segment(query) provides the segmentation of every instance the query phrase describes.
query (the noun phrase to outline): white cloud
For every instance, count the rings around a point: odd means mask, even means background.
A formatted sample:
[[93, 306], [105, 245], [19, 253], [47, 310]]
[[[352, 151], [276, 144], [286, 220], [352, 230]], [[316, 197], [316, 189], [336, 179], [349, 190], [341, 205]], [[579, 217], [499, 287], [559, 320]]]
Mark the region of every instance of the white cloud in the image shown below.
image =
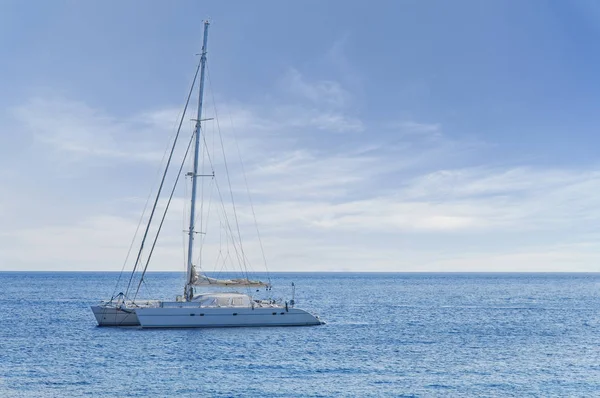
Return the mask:
[[402, 122], [391, 123], [390, 126], [397, 128], [404, 133], [441, 134], [441, 125], [438, 123], [420, 123], [412, 121], [400, 121]]
[[[588, 270], [599, 256], [590, 236], [600, 220], [600, 201], [593, 193], [600, 189], [600, 170], [517, 166], [494, 167], [473, 163], [467, 167], [454, 165], [454, 157], [469, 158], [470, 144], [443, 137], [441, 124], [404, 120], [383, 126], [400, 133], [392, 137], [376, 134], [379, 127], [345, 114], [349, 94], [337, 83], [311, 83], [298, 74], [292, 80], [294, 92], [310, 104], [282, 100], [278, 105], [223, 103], [219, 110], [242, 233], [247, 237], [245, 248], [256, 269], [260, 268], [260, 248], [253, 234], [252, 212], [246, 198], [231, 127], [233, 123], [243, 157], [271, 270], [435, 271], [502, 270]], [[68, 175], [62, 200], [48, 200], [25, 194], [34, 190], [28, 185], [11, 185], [12, 193], [0, 199], [0, 267], [7, 269], [119, 269], [138, 220], [136, 205], [142, 206], [148, 187], [140, 191], [108, 190], [92, 195], [78, 188], [89, 175]], [[106, 165], [128, 160], [108, 184], [123, 186], [137, 179], [127, 172], [134, 161], [152, 176], [178, 116], [170, 107], [118, 118], [76, 101], [35, 99], [13, 110], [22, 131], [34, 135], [37, 144], [45, 146], [83, 166], [93, 161]], [[156, 270], [180, 270], [183, 256], [181, 215], [186, 205], [179, 190], [156, 259]], [[215, 123], [206, 123], [204, 132], [209, 145], [219, 145]], [[223, 162], [215, 160], [214, 166], [221, 190], [227, 187]], [[38, 206], [35, 220], [18, 220], [13, 214], [27, 214], [32, 205]], [[374, 133], [368, 143], [349, 134], [322, 134], [362, 132]], [[208, 240], [205, 253], [207, 258], [219, 251], [217, 242]], [[32, 183], [23, 172], [9, 178]], [[66, 178], [47, 170], [45, 179]], [[94, 178], [103, 178], [101, 167]]]
[[364, 125], [359, 119], [347, 117], [341, 114], [331, 113], [321, 113], [309, 118], [309, 124], [314, 126], [321, 130], [337, 132], [359, 132], [364, 130]]
[[[314, 220], [314, 227], [357, 229], [382, 232], [386, 230], [438, 230], [442, 231], [518, 229], [525, 231], [555, 228], [575, 228], [578, 224], [597, 221], [600, 217], [600, 200], [590, 193], [600, 189], [600, 173], [582, 174], [576, 170], [570, 171], [524, 169], [466, 169], [441, 171], [418, 176], [392, 190], [374, 189], [364, 199], [352, 200], [347, 194], [374, 177], [367, 166], [364, 173], [351, 173], [352, 178], [344, 178], [351, 168], [332, 170], [330, 174], [319, 175], [315, 172], [313, 178], [297, 178], [298, 174], [290, 180], [284, 176], [299, 172], [290, 161], [280, 171], [283, 178], [276, 178], [276, 173], [272, 173], [268, 188], [288, 186], [300, 200], [269, 203], [266, 212], [274, 219], [286, 221]], [[353, 166], [361, 170], [360, 162], [373, 162], [368, 158], [357, 158]], [[330, 201], [320, 201], [333, 193], [342, 193]], [[315, 197], [300, 192], [321, 192], [322, 194]], [[331, 164], [339, 162], [333, 157]], [[286, 192], [283, 187], [277, 193]]]
[[[264, 191], [255, 207], [272, 270], [294, 270], [415, 271], [588, 270], [598, 256], [593, 245], [582, 247], [600, 217], [600, 203], [592, 195], [600, 186], [596, 173], [581, 174], [576, 171], [549, 171], [526, 168], [513, 170], [475, 169], [450, 170], [436, 173], [446, 176], [434, 184], [429, 174], [418, 177], [393, 192], [374, 192], [365, 199], [353, 200], [344, 193], [370, 177], [368, 173], [346, 180], [342, 178], [348, 171], [344, 167], [325, 175], [315, 174], [312, 179], [286, 178], [287, 174], [300, 175], [309, 171], [303, 169], [309, 163], [336, 164], [338, 159], [315, 155], [310, 161], [305, 153], [284, 163], [264, 166], [264, 180], [251, 176], [259, 191]], [[136, 222], [135, 216], [98, 215], [69, 225], [21, 229], [15, 228], [3, 238], [2, 264], [22, 264], [41, 269], [53, 267], [72, 269], [119, 269]], [[179, 269], [182, 256], [179, 215], [184, 205], [183, 199], [178, 197], [157, 262], [159, 269]], [[245, 248], [256, 268], [260, 268], [258, 245], [251, 237], [252, 221], [251, 212], [243, 195], [238, 195], [238, 214], [244, 236], [249, 236]], [[418, 242], [413, 246], [398, 246], [397, 241]], [[570, 231], [566, 242], [557, 231]], [[282, 190], [288, 197], [297, 196], [297, 200], [281, 199]], [[327, 185], [333, 181], [337, 181], [337, 189]], [[24, 247], [35, 247], [35, 252], [27, 252]], [[500, 240], [490, 245], [489, 241], [499, 236]], [[279, 189], [271, 199], [267, 193]], [[97, 253], [93, 259], [87, 258], [90, 252]], [[460, 174], [460, 182], [453, 178]], [[349, 157], [347, 167], [353, 164]]]
[[331, 133], [342, 133], [346, 132], [353, 133], [364, 131], [365, 127], [363, 121], [356, 117], [349, 116], [341, 111], [324, 108], [300, 105], [280, 105], [259, 109], [250, 115], [248, 110], [239, 114], [241, 121], [235, 120], [237, 126], [246, 126], [247, 129], [286, 133], [305, 134], [317, 131]]
[[276, 199], [302, 198], [307, 199], [341, 197], [358, 188], [358, 184], [381, 168], [380, 159], [374, 156], [343, 154], [324, 154], [303, 150], [285, 152], [266, 158], [258, 164], [254, 164], [249, 173], [249, 177], [254, 183], [251, 187], [251, 191], [264, 197], [269, 197]]
[[281, 81], [282, 87], [292, 94], [308, 101], [314, 104], [331, 106], [336, 107], [343, 107], [347, 105], [351, 97], [350, 93], [343, 88], [339, 82], [331, 80], [310, 81], [306, 80], [298, 70], [291, 68]]
[[23, 105], [13, 108], [12, 114], [28, 133], [32, 134], [37, 141], [48, 146], [61, 153], [71, 155], [74, 159], [85, 162], [90, 156], [112, 158], [123, 160], [140, 160], [153, 162], [162, 158], [165, 145], [173, 131], [173, 122], [177, 117], [177, 112], [172, 110], [160, 110], [156, 112], [147, 112], [124, 119], [119, 119], [79, 102], [59, 99], [49, 99], [35, 98]]

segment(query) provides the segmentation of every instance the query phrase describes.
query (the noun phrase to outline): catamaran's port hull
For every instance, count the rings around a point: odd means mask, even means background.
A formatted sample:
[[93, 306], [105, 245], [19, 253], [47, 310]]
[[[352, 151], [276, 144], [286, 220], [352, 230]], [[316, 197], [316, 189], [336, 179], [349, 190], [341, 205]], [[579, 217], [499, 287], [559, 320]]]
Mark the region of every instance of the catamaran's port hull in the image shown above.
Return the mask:
[[194, 307], [168, 308], [145, 308], [135, 309], [142, 328], [205, 328], [228, 327], [258, 327], [281, 326], [307, 326], [320, 325], [325, 323], [306, 311], [298, 309], [272, 308], [247, 308], [243, 307], [211, 308]]
[[91, 308], [94, 314], [98, 324], [98, 326], [140, 326], [140, 323], [134, 309], [123, 309], [112, 306], [92, 306]]

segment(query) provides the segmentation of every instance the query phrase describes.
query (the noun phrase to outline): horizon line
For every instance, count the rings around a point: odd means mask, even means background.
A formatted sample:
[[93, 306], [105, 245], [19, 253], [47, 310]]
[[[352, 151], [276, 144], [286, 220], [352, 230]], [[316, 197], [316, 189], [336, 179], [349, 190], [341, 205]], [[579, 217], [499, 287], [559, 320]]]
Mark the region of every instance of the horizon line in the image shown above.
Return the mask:
[[[297, 273], [309, 274], [320, 273], [355, 274], [589, 274], [600, 273], [600, 271], [273, 271], [253, 272], [253, 274], [274, 274]], [[15, 273], [19, 272], [28, 273], [35, 273], [52, 272], [59, 273], [63, 272], [82, 273], [95, 273], [99, 272], [106, 273], [125, 273], [122, 271], [86, 270], [0, 270], [0, 273]], [[207, 273], [213, 273], [234, 274], [238, 271], [204, 271]], [[147, 271], [147, 273], [171, 273], [178, 274], [182, 271]]]

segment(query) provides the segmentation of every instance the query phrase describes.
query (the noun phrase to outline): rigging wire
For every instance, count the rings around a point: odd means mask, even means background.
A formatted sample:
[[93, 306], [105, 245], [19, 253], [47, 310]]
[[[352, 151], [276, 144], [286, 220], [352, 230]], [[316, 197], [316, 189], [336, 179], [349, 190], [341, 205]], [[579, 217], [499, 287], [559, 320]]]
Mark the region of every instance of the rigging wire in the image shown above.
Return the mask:
[[[199, 250], [198, 251], [198, 255], [197, 259], [196, 264], [198, 264], [198, 268], [202, 270], [202, 264], [201, 260], [204, 246], [207, 235], [207, 233], [202, 233]], [[206, 220], [206, 226], [208, 226], [209, 219], [211, 206], [212, 202], [212, 196], [209, 201], [208, 206]], [[210, 193], [212, 193], [212, 190], [214, 186], [211, 182], [210, 189]]]
[[[114, 297], [118, 289], [122, 276], [130, 255], [136, 239], [145, 214], [154, 188], [153, 186], [146, 200], [146, 202], [139, 220], [133, 237], [130, 245], [125, 259], [112, 295], [111, 298], [111, 302]], [[161, 165], [164, 159], [164, 155], [161, 161]], [[165, 156], [167, 151], [165, 150]]]
[[[242, 275], [249, 279], [247, 265], [249, 261], [243, 250], [241, 242], [241, 236], [239, 227], [239, 223], [237, 223], [237, 215], [235, 211], [235, 203], [233, 200], [233, 193], [231, 188], [231, 184], [229, 176], [228, 169], [226, 168], [233, 208], [236, 219], [236, 222], [239, 239], [239, 250], [229, 219], [221, 191], [218, 183], [218, 179], [213, 177], [216, 189], [218, 194], [227, 228], [229, 229], [231, 241], [235, 251], [238, 262], [240, 264]], [[209, 151], [206, 151], [206, 158], [207, 158], [212, 171], [214, 172], [214, 163]], [[227, 165], [222, 136], [219, 128], [219, 133], [221, 141], [221, 147], [224, 159], [224, 164]], [[215, 118], [217, 121], [217, 126], [219, 126], [218, 121], [218, 116], [215, 111]], [[203, 138], [204, 146], [207, 147], [207, 143], [205, 138]], [[213, 99], [213, 108], [214, 106], [214, 95], [210, 86]], [[214, 133], [213, 129], [213, 147], [215, 146]]]
[[183, 160], [180, 167], [164, 211], [149, 254], [138, 284], [134, 297], [134, 301], [143, 282], [144, 282], [144, 277], [146, 272], [154, 250], [157, 241], [160, 233], [168, 211], [171, 202], [179, 180], [183, 168], [185, 164], [186, 159], [194, 137], [194, 135], [192, 135], [187, 146], [184, 156]]
[[[221, 203], [221, 207], [223, 211], [225, 222], [226, 220], [226, 225], [230, 232], [233, 246], [239, 263], [241, 264], [243, 263], [245, 268], [245, 262], [241, 260], [246, 256], [241, 256], [238, 250], [234, 237], [235, 236], [231, 227], [231, 223], [229, 221], [225, 207], [222, 193], [218, 183], [218, 178], [214, 178], [216, 189], [217, 187], [217, 192]], [[214, 166], [210, 153], [207, 153], [207, 157], [212, 168]], [[246, 267], [245, 274], [246, 278], [248, 278], [248, 271]], [[244, 272], [243, 268], [241, 272]], [[239, 224], [238, 229], [239, 231]]]
[[[158, 178], [162, 170], [162, 165], [165, 159], [168, 152], [169, 146], [167, 146], [164, 151], [160, 162], [160, 166], [156, 173], [155, 181], [148, 194], [143, 210], [141, 214], [134, 234], [131, 242], [129, 246], [127, 254], [122, 267], [116, 284], [111, 299], [115, 296], [117, 290], [125, 268], [136, 240], [138, 233], [146, 212], [151, 197], [155, 187], [158, 182]], [[177, 122], [175, 122], [173, 128], [175, 128]]]
[[230, 194], [234, 216], [235, 221], [238, 234], [240, 249], [242, 254], [243, 264], [246, 274], [246, 278], [248, 278], [248, 271], [246, 263], [247, 258], [245, 255], [241, 238], [241, 234], [233, 193], [227, 160], [225, 155], [224, 144], [219, 122], [218, 118], [218, 114], [214, 97], [214, 93], [212, 89], [212, 85], [210, 75], [209, 68], [207, 68], [207, 74], [209, 85], [213, 101], [215, 114], [215, 118], [217, 125], [221, 147], [222, 153], [223, 153], [224, 165], [226, 171], [227, 181], [229, 186]]
[[[211, 180], [209, 187], [209, 192], [208, 194], [209, 200], [206, 217], [205, 224], [203, 224], [204, 216], [203, 218], [204, 198], [204, 193], [203, 191], [202, 198], [200, 218], [200, 222], [202, 235], [200, 241], [197, 260], [198, 268], [202, 270], [201, 262], [202, 254], [207, 234], [206, 232], [202, 232], [202, 225], [205, 225], [205, 228], [207, 228], [209, 220], [210, 212], [212, 201], [212, 191], [214, 187], [213, 181], [214, 179], [214, 169], [211, 163], [211, 169], [213, 177]], [[207, 135], [205, 134], [201, 137], [203, 137], [204, 147], [205, 151], [203, 151], [203, 166], [202, 171], [204, 174], [204, 155], [208, 154], [208, 150], [205, 136]]]
[[[244, 163], [241, 154], [232, 118], [230, 113], [228, 113], [232, 129], [232, 132], [238, 155], [241, 167], [249, 203], [250, 205], [259, 244], [263, 261], [269, 284], [271, 284], [271, 278], [268, 266], [260, 232], [252, 199], [250, 192]], [[212, 89], [212, 84], [210, 70], [207, 64], [207, 75], [210, 89], [213, 100], [215, 115], [217, 115], [216, 103], [214, 99], [214, 92]], [[220, 137], [221, 137], [220, 127], [218, 123], [218, 118], [216, 118]]]
[[[224, 257], [223, 252], [223, 241], [222, 243], [223, 237], [222, 239], [223, 231], [223, 224], [221, 219], [219, 219], [219, 251], [217, 257], [215, 261], [215, 271], [218, 266], [220, 262]], [[216, 277], [220, 276], [220, 271], [219, 270]], [[223, 266], [222, 264], [221, 269], [221, 271]]]
[[[183, 212], [182, 221], [182, 231], [185, 232], [188, 227], [185, 222], [188, 218], [189, 211], [188, 206], [189, 205], [188, 200], [190, 189], [191, 189], [190, 185], [191, 180], [185, 179], [184, 187], [185, 187]], [[183, 269], [184, 273], [181, 280], [185, 281], [186, 277], [187, 261], [187, 253], [188, 247], [185, 233], [180, 236], [182, 237], [183, 253]], [[195, 128], [190, 120], [190, 130], [192, 131], [192, 135], [195, 131]], [[187, 163], [191, 163], [191, 159], [189, 159]], [[190, 164], [187, 165], [190, 166]]]
[[[242, 173], [244, 180], [247, 194], [253, 217], [254, 224], [256, 231], [263, 260], [269, 284], [271, 284], [271, 279], [270, 274], [262, 241], [255, 212], [252, 198], [250, 193], [249, 186], [247, 179], [247, 175], [245, 171], [245, 168], [234, 127], [232, 118], [230, 113], [228, 113], [230, 121], [232, 128], [232, 132], [236, 146], [239, 159], [241, 165]], [[210, 72], [209, 75], [209, 86], [210, 84]]]
[[128, 294], [135, 272], [137, 269], [144, 246], [159, 199], [170, 164], [177, 142], [189, 103], [195, 84], [201, 64], [199, 64], [196, 70], [184, 108], [170, 153], [161, 181], [146, 228], [134, 266], [133, 270], [130, 277], [126, 291], [126, 295]]
[[[149, 203], [152, 193], [155, 187], [153, 186], [146, 200], [144, 208], [139, 220], [135, 233], [130, 246], [124, 263], [119, 276], [113, 295], [114, 296], [118, 287], [118, 285], [121, 279], [124, 269], [129, 257], [138, 233]], [[162, 165], [168, 152], [168, 145], [164, 152], [160, 164]], [[157, 173], [158, 177], [161, 169], [162, 171], [162, 166]], [[145, 282], [146, 287], [148, 282]], [[155, 184], [159, 181], [156, 180]]]
[[[200, 206], [200, 210], [198, 215], [194, 221], [195, 225], [199, 218], [200, 229], [199, 227], [200, 232], [204, 232], [204, 226], [203, 222], [204, 214], [204, 204], [205, 186], [205, 182], [204, 178], [201, 178]], [[205, 153], [207, 150], [205, 141], [206, 129], [202, 133], [202, 139], [205, 145], [203, 146], [202, 151], [201, 170], [201, 174], [204, 175], [205, 173], [205, 157], [206, 159]], [[201, 243], [199, 251], [203, 250], [202, 249], [202, 245]]]

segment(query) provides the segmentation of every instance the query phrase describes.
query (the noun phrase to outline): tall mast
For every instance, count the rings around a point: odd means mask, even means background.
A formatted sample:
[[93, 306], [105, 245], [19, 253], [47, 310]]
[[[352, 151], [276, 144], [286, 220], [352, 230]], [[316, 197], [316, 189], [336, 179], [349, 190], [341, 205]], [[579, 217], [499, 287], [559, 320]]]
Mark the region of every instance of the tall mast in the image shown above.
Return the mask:
[[193, 171], [191, 176], [192, 180], [192, 188], [190, 214], [189, 231], [188, 251], [186, 284], [184, 294], [187, 301], [191, 300], [193, 296], [193, 288], [191, 284], [192, 274], [193, 245], [195, 230], [195, 209], [198, 169], [198, 162], [200, 142], [202, 110], [206, 60], [207, 46], [207, 41], [209, 21], [204, 21], [204, 33], [201, 60], [201, 70], [199, 90], [199, 96], [197, 116], [195, 127], [195, 139], [194, 160]]

